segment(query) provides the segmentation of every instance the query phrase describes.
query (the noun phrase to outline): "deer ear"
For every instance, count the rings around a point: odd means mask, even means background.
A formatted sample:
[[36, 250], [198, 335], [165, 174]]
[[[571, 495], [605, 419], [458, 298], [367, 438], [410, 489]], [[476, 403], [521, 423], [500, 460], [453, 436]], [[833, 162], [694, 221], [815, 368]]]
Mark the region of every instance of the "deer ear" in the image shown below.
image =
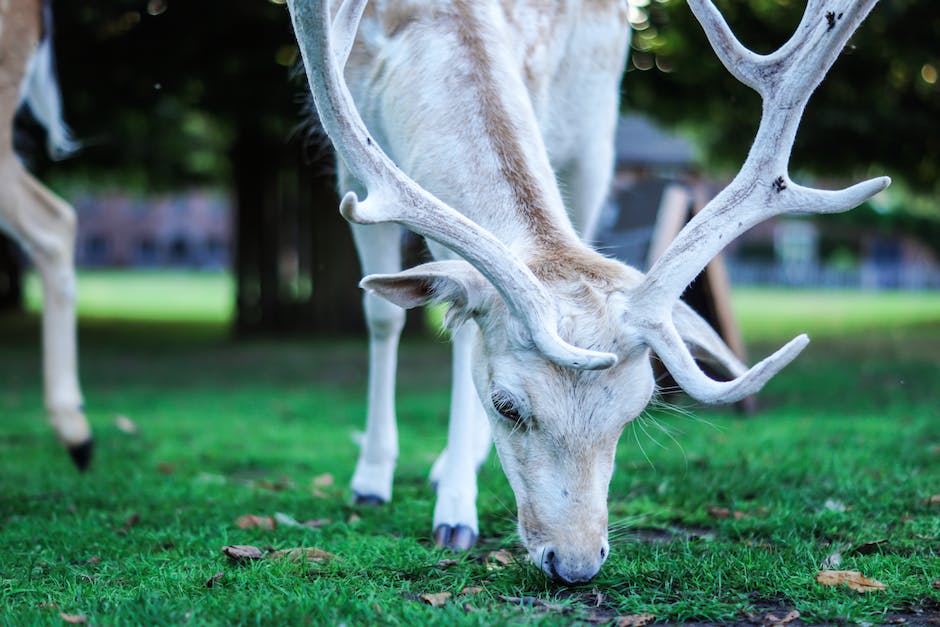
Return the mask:
[[360, 283], [360, 287], [406, 309], [420, 306], [433, 302], [447, 302], [451, 307], [448, 317], [467, 318], [476, 314], [490, 295], [494, 294], [495, 290], [478, 270], [465, 261], [459, 260], [448, 260], [423, 264], [396, 274], [367, 276]]

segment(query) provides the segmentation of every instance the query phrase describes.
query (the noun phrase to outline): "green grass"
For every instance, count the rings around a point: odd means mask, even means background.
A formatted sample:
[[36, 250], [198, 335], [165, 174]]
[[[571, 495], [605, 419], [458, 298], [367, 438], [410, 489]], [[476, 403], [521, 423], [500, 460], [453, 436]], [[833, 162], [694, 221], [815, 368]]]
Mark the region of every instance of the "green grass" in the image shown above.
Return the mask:
[[[229, 274], [219, 272], [167, 271], [85, 270], [78, 275], [78, 312], [80, 317], [87, 319], [105, 319], [183, 321], [226, 323], [230, 321], [235, 300], [233, 279]], [[35, 312], [40, 310], [42, 299], [40, 282], [36, 273], [29, 273], [26, 278], [25, 291], [27, 310]]]
[[[756, 357], [786, 336], [805, 330], [816, 338], [805, 354], [766, 387], [759, 416], [744, 419], [730, 410], [706, 410], [674, 398], [684, 408], [656, 410], [624, 431], [610, 496], [612, 555], [598, 577], [586, 587], [558, 587], [525, 562], [515, 534], [513, 496], [493, 455], [481, 471], [481, 545], [454, 565], [438, 564], [454, 555], [434, 548], [429, 540], [433, 495], [425, 480], [432, 461], [445, 442], [448, 347], [436, 341], [408, 341], [403, 348], [399, 408], [401, 451], [393, 504], [380, 509], [350, 507], [346, 488], [355, 462], [354, 433], [362, 428], [365, 351], [362, 341], [229, 341], [215, 307], [184, 302], [169, 312], [146, 288], [169, 277], [121, 275], [114, 280], [152, 303], [131, 315], [164, 321], [105, 321], [114, 315], [89, 300], [82, 326], [83, 380], [98, 447], [96, 465], [88, 475], [76, 475], [42, 419], [36, 320], [31, 315], [0, 320], [0, 624], [63, 624], [59, 612], [86, 615], [91, 624], [498, 624], [510, 622], [564, 624], [649, 612], [663, 621], [735, 621], [798, 609], [806, 622], [878, 622], [893, 616], [938, 616], [940, 593], [930, 582], [940, 580], [940, 507], [926, 500], [940, 492], [940, 296], [836, 294], [821, 303], [819, 295], [740, 292], [735, 301]], [[240, 567], [219, 552], [231, 543], [277, 548], [316, 546], [337, 556], [331, 561], [308, 564], [268, 559]], [[864, 594], [814, 583], [820, 563], [839, 551], [842, 569], [855, 569], [886, 584], [887, 590]], [[320, 528], [239, 529], [234, 520], [245, 514], [271, 516], [278, 511], [299, 519], [330, 519]], [[518, 564], [487, 566], [486, 554], [504, 547], [520, 558]], [[453, 592], [448, 604], [436, 609], [420, 601], [420, 593]], [[200, 323], [174, 321], [182, 305], [203, 312]], [[141, 429], [133, 436], [115, 427], [116, 415], [129, 416]], [[335, 485], [314, 487], [312, 480], [331, 472]], [[207, 277], [196, 275], [174, 279], [193, 286]], [[478, 594], [459, 596], [466, 585], [484, 589]], [[82, 276], [83, 298], [91, 298], [87, 274]], [[856, 547], [883, 540], [872, 553]], [[742, 516], [715, 517], [716, 507]], [[506, 599], [532, 597], [525, 606]], [[222, 572], [211, 589], [204, 582]], [[110, 278], [95, 274], [105, 288]]]

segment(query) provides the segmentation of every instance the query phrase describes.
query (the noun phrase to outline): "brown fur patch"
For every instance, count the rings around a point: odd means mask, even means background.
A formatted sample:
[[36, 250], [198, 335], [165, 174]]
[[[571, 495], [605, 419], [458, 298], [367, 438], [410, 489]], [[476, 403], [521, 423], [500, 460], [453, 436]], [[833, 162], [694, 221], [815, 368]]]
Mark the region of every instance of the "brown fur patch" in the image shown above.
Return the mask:
[[12, 150], [11, 135], [12, 121], [19, 102], [20, 88], [29, 59], [39, 40], [41, 17], [40, 4], [38, 0], [17, 0], [13, 2], [4, 3], [0, 9], [0, 18], [3, 22], [0, 26], [0, 115], [0, 143]]
[[473, 68], [474, 88], [481, 101], [481, 108], [494, 152], [500, 164], [500, 172], [511, 188], [517, 209], [539, 244], [551, 247], [558, 245], [564, 238], [560, 230], [554, 225], [546, 211], [546, 200], [539, 181], [532, 173], [525, 159], [518, 133], [500, 98], [498, 85], [490, 70], [491, 62], [482, 34], [484, 26], [477, 20], [468, 0], [455, 0], [454, 5], [459, 17], [457, 35], [468, 55]]

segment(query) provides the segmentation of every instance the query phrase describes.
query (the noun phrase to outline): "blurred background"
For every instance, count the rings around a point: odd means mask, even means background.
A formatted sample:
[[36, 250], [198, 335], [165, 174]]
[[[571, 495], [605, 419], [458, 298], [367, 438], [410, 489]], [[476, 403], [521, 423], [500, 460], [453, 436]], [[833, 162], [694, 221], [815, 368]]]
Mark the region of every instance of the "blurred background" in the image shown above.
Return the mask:
[[[66, 118], [83, 144], [80, 154], [64, 162], [49, 162], [43, 154], [43, 133], [25, 111], [18, 118], [18, 149], [34, 171], [76, 207], [79, 218], [80, 313], [84, 318], [161, 317], [213, 321], [240, 335], [311, 333], [330, 335], [362, 331], [358, 264], [347, 228], [337, 211], [331, 149], [309, 126], [305, 82], [297, 77], [298, 54], [283, 0], [112, 0], [103, 4], [54, 1], [55, 43]], [[735, 288], [916, 292], [940, 288], [940, 202], [937, 197], [940, 162], [940, 46], [940, 10], [930, 0], [893, 0], [879, 4], [812, 100], [798, 136], [792, 161], [795, 180], [835, 187], [859, 178], [888, 173], [894, 186], [863, 207], [839, 216], [785, 218], [758, 226], [728, 249], [727, 272]], [[759, 119], [760, 100], [720, 66], [684, 1], [632, 0], [633, 49], [623, 84], [623, 118], [618, 134], [617, 175], [598, 240], [607, 251], [639, 266], [645, 265], [651, 231], [668, 189], [684, 189], [691, 210], [730, 178], [745, 155]], [[744, 43], [763, 53], [781, 44], [797, 25], [805, 2], [795, 0], [717, 2]], [[0, 243], [0, 309], [36, 311], [40, 293], [22, 254], [7, 239]]]

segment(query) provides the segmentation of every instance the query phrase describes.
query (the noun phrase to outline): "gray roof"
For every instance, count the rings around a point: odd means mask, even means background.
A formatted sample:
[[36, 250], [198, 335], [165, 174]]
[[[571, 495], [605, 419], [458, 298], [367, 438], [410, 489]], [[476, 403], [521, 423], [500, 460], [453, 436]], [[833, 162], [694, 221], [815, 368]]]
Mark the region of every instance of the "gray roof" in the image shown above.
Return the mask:
[[616, 162], [618, 166], [654, 166], [679, 167], [692, 165], [695, 161], [693, 146], [686, 140], [662, 130], [647, 118], [639, 115], [627, 115], [620, 118], [616, 134]]

